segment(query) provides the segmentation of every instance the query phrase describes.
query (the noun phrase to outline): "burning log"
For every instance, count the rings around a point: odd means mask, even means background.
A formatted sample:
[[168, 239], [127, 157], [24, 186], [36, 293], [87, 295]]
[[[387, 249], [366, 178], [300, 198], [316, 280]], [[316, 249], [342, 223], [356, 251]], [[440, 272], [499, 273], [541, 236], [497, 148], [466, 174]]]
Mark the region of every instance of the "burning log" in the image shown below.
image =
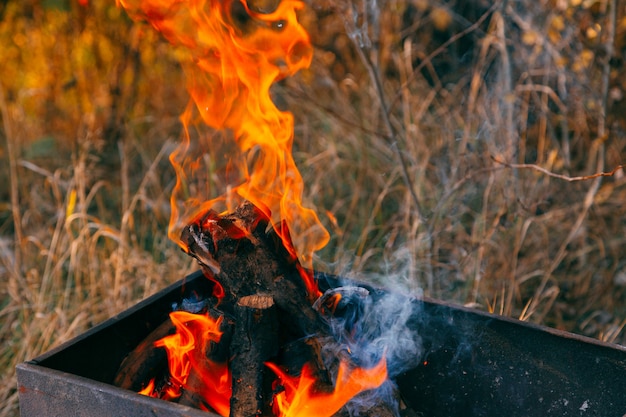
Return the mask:
[[[317, 312], [312, 308], [308, 290], [302, 278], [298, 261], [291, 256], [269, 224], [269, 219], [251, 203], [241, 205], [233, 214], [220, 216], [211, 211], [186, 228], [182, 238], [188, 245], [188, 253], [197, 259], [207, 277], [216, 283], [219, 310], [212, 313], [227, 318], [221, 326], [224, 333], [220, 343], [205, 351], [209, 352], [208, 361], [229, 361], [232, 383], [232, 391], [229, 415], [235, 417], [247, 417], [269, 412], [272, 388], [265, 361], [274, 360], [284, 362], [291, 371], [299, 372], [305, 362], [318, 379], [321, 389], [330, 390], [332, 386], [321, 356], [322, 339], [330, 337], [330, 330]], [[174, 325], [168, 319], [129, 355], [120, 368], [116, 380], [116, 385], [138, 391], [151, 376], [150, 371], [159, 365], [163, 370], [164, 350], [153, 345], [161, 338], [174, 333]], [[192, 366], [177, 402], [199, 408], [207, 409], [206, 397], [202, 395], [204, 380]]]
[[175, 333], [176, 329], [172, 321], [168, 319], [154, 330], [126, 357], [122, 363], [114, 381], [114, 385], [127, 389], [135, 391], [139, 391], [146, 387], [142, 386], [151, 379], [158, 378], [167, 371], [167, 358], [165, 350], [154, 346], [155, 343], [162, 338]]
[[259, 416], [268, 408], [269, 402], [264, 393], [269, 391], [271, 383], [265, 376], [267, 370], [264, 363], [276, 355], [278, 348], [278, 323], [275, 305], [272, 296], [256, 294], [240, 298], [235, 305], [235, 329], [231, 346], [232, 396], [230, 402], [230, 417], [244, 417]]
[[279, 353], [277, 362], [290, 373], [298, 375], [304, 366], [308, 366], [310, 372], [317, 382], [318, 389], [323, 390], [332, 390], [332, 384], [329, 373], [324, 363], [322, 352], [325, 339], [320, 337], [312, 336], [295, 340], [282, 346]]
[[267, 294], [271, 296], [279, 309], [286, 314], [279, 315], [285, 329], [296, 329], [305, 335], [328, 332], [316, 311], [312, 308], [309, 293], [301, 274], [306, 274], [299, 265], [297, 260], [289, 254], [279, 236], [269, 226], [269, 218], [260, 210], [250, 203], [246, 202], [237, 208], [234, 213], [221, 216], [212, 211], [190, 225], [183, 231], [181, 240], [186, 243], [189, 255], [197, 259], [205, 274], [224, 289], [224, 305], [232, 305], [242, 297], [257, 294]]
[[[209, 211], [184, 229], [182, 237], [189, 254], [198, 260], [206, 277], [214, 282], [214, 296], [219, 299], [217, 309], [210, 316], [218, 316], [219, 333], [213, 325], [211, 342], [195, 341], [201, 353], [189, 352], [191, 365], [187, 374], [173, 377], [179, 403], [216, 411], [223, 416], [252, 417], [271, 414], [281, 390], [285, 390], [280, 400], [281, 407], [287, 407], [300, 378], [306, 392], [299, 394], [316, 402], [315, 407], [324, 415], [348, 415], [340, 409], [351, 397], [361, 391], [377, 387], [386, 379], [386, 365], [381, 360], [372, 372], [359, 368], [359, 362], [375, 365], [352, 354], [349, 344], [356, 330], [348, 324], [361, 316], [369, 293], [365, 290], [351, 287], [319, 297], [317, 286], [308, 285], [306, 272], [278, 234], [269, 224], [269, 219], [261, 210], [249, 203], [245, 203], [232, 213], [223, 216]], [[154, 355], [147, 346], [155, 344], [156, 334], [143, 342], [141, 352], [133, 352], [117, 376], [121, 387], [136, 387], [139, 382], [145, 384], [145, 372], [135, 378], [128, 375], [141, 366], [129, 364], [134, 360], [143, 360]], [[217, 363], [227, 364], [227, 374], [213, 371]], [[220, 375], [221, 383], [207, 379], [205, 373]], [[350, 394], [335, 395], [335, 388], [343, 386]], [[163, 324], [162, 333], [170, 333], [171, 325]], [[348, 326], [338, 326], [335, 316]], [[374, 415], [365, 410], [359, 410], [360, 415]], [[294, 415], [302, 415], [301, 403]], [[394, 415], [378, 410], [376, 415]], [[228, 385], [228, 392], [223, 391], [225, 379]], [[218, 401], [209, 400], [217, 393]], [[337, 380], [333, 385], [331, 375], [335, 375]], [[194, 330], [182, 328], [184, 334]]]
[[269, 218], [251, 203], [243, 203], [234, 213], [222, 216], [210, 212], [183, 230], [182, 240], [186, 242], [189, 254], [198, 260], [206, 276], [215, 281], [223, 290], [222, 308], [233, 316], [236, 324], [231, 347], [231, 366], [233, 381], [233, 396], [231, 402], [231, 416], [256, 416], [267, 404], [262, 392], [268, 392], [262, 377], [266, 371], [264, 363], [278, 352], [279, 347], [308, 337], [304, 359], [316, 375], [321, 386], [330, 387], [330, 378], [320, 355], [319, 339], [330, 337], [330, 330], [309, 302], [309, 292], [301, 276], [303, 272], [298, 263], [285, 248], [282, 241], [269, 225]]

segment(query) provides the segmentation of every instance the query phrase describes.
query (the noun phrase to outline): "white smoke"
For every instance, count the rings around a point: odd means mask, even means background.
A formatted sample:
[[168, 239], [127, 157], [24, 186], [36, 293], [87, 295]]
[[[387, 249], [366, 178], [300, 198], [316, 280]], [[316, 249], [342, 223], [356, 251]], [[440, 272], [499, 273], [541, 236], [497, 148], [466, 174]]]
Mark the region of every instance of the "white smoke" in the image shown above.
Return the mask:
[[316, 303], [314, 307], [326, 318], [336, 339], [325, 344], [322, 353], [327, 369], [336, 369], [338, 360], [347, 359], [356, 366], [371, 368], [381, 360], [386, 360], [389, 380], [378, 389], [363, 393], [351, 401], [347, 408], [351, 416], [359, 416], [359, 411], [375, 405], [386, 404], [388, 410], [398, 415], [398, 406], [397, 391], [392, 378], [407, 370], [416, 367], [421, 360], [423, 352], [422, 339], [416, 324], [422, 307], [420, 300], [392, 291], [383, 291], [347, 283], [344, 286], [328, 290]]

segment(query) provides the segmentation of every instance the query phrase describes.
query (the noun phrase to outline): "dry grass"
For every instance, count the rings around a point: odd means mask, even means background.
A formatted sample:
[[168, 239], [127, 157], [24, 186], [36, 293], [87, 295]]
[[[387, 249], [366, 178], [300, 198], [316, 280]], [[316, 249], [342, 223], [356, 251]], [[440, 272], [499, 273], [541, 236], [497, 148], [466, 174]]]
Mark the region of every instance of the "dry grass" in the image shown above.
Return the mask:
[[[567, 27], [556, 33], [546, 22], [569, 21], [592, 12], [585, 9], [546, 9], [545, 13], [495, 2], [474, 15], [472, 22], [465, 22], [450, 9], [427, 6], [411, 11], [417, 33], [409, 31], [399, 17], [408, 10], [400, 2], [374, 19], [368, 2], [354, 2], [352, 11], [335, 4], [313, 32], [320, 51], [310, 74], [304, 74], [304, 82], [288, 83], [280, 90], [299, 119], [299, 158], [317, 205], [332, 212], [333, 240], [320, 257], [333, 272], [349, 274], [390, 286], [397, 279], [403, 287], [422, 289], [426, 294], [624, 344], [624, 247], [625, 183], [622, 169], [626, 147], [623, 118], [608, 91], [616, 97], [623, 87], [616, 77], [622, 70], [600, 55], [589, 61], [588, 39], [580, 39], [583, 28]], [[622, 26], [612, 35], [609, 3], [605, 11], [592, 11], [603, 31], [594, 45], [620, 45], [624, 34]], [[419, 32], [419, 28], [437, 24], [434, 19], [446, 12], [458, 25], [439, 42], [427, 37], [437, 31]], [[592, 176], [603, 171], [608, 176]]]
[[[167, 224], [167, 193], [155, 169], [162, 169], [167, 146], [155, 155], [143, 155], [146, 166], [136, 166], [131, 180], [126, 156], [122, 156], [121, 172], [108, 174], [126, 179], [119, 184], [103, 178], [96, 180], [90, 174], [97, 170], [81, 153], [72, 165], [51, 172], [31, 161], [20, 160], [18, 166], [20, 174], [16, 182], [21, 198], [16, 211], [20, 219], [22, 241], [17, 246], [8, 236], [1, 239], [3, 284], [0, 365], [7, 378], [0, 391], [3, 405], [0, 415], [15, 415], [17, 394], [13, 369], [17, 363], [34, 357], [108, 318], [192, 271], [195, 266], [162, 234]], [[124, 150], [126, 155], [137, 151], [130, 142]], [[119, 214], [111, 215], [120, 207]]]
[[[276, 100], [295, 114], [297, 123], [294, 154], [306, 181], [306, 193], [333, 235], [330, 243], [319, 255], [318, 268], [390, 286], [394, 286], [619, 343], [626, 343], [626, 181], [621, 170], [611, 176], [571, 182], [542, 173], [527, 164], [570, 178], [610, 170], [626, 161], [626, 124], [621, 115], [624, 72], [617, 57], [610, 61], [600, 51], [608, 45], [623, 45], [624, 27], [619, 25], [611, 38], [611, 1], [598, 2], [594, 9], [579, 7], [524, 7], [525, 2], [461, 2], [388, 1], [380, 11], [354, 0], [350, 9], [345, 2], [318, 3], [303, 16], [317, 49], [312, 69], [275, 87]], [[17, 415], [15, 365], [61, 343], [192, 271], [195, 267], [166, 237], [172, 176], [166, 157], [181, 130], [176, 118], [187, 102], [173, 51], [152, 34], [138, 30], [105, 1], [94, 1], [86, 10], [76, 6], [58, 13], [11, 1], [3, 8], [2, 39], [26, 43], [14, 33], [41, 34], [41, 27], [57, 31], [56, 48], [25, 45], [31, 56], [22, 53], [11, 61], [32, 78], [7, 77], [0, 84], [2, 181], [0, 211], [0, 368], [6, 380], [0, 391], [0, 417]], [[56, 63], [41, 70], [39, 61]], [[79, 24], [62, 16], [78, 17]]]

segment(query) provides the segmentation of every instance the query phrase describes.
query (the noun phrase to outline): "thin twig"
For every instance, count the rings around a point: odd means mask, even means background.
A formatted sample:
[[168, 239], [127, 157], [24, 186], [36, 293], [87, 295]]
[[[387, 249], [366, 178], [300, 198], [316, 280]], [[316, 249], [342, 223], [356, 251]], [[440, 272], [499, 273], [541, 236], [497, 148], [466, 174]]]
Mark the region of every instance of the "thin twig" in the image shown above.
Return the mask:
[[23, 237], [21, 223], [21, 214], [19, 202], [19, 190], [17, 166], [17, 153], [14, 146], [15, 140], [8, 109], [4, 93], [4, 89], [0, 86], [0, 110], [7, 146], [7, 150], [9, 162], [9, 173], [11, 208], [14, 225], [15, 244], [14, 253], [14, 271], [19, 277], [21, 274], [21, 247]]
[[[497, 35], [495, 46], [499, 50], [501, 79], [503, 88], [501, 102], [500, 106], [504, 108], [505, 126], [505, 133], [507, 140], [507, 147], [506, 152], [507, 156], [512, 157], [519, 148], [519, 141], [514, 139], [514, 134], [513, 109], [514, 111], [513, 101], [510, 97], [514, 92], [511, 60], [507, 46], [506, 23], [502, 13], [494, 13], [494, 18], [496, 22], [496, 26], [495, 31]], [[502, 3], [502, 9], [504, 9], [507, 2]]]
[[117, 257], [115, 265], [113, 292], [113, 297], [118, 298], [122, 287], [122, 277], [127, 257], [127, 251], [129, 246], [128, 241], [128, 233], [130, 216], [129, 207], [130, 194], [129, 173], [129, 164], [127, 155], [128, 145], [126, 135], [122, 134], [117, 143], [119, 152], [120, 164], [120, 174], [122, 205], [122, 220], [120, 225], [119, 242], [117, 250]]
[[391, 111], [395, 105], [400, 99], [402, 96], [402, 89], [406, 88], [410, 83], [414, 81], [421, 70], [437, 56], [443, 53], [452, 44], [469, 34], [479, 29], [480, 25], [499, 7], [499, 2], [495, 2], [476, 22], [462, 31], [455, 34], [449, 38], [442, 44], [422, 60], [418, 66], [414, 68], [412, 73], [400, 87], [398, 91], [391, 101], [390, 100], [388, 111]]
[[605, 45], [606, 56], [605, 57], [602, 70], [602, 81], [600, 101], [601, 106], [600, 109], [601, 113], [598, 128], [598, 137], [604, 137], [606, 128], [606, 120], [608, 104], [608, 96], [610, 84], [611, 62], [614, 52], [615, 35], [617, 22], [617, 0], [611, 0], [610, 2], [609, 21], [607, 27], [607, 35]]
[[601, 98], [601, 106], [598, 124], [598, 139], [595, 140], [592, 148], [598, 146], [595, 152], [596, 160], [596, 169], [597, 173], [589, 176], [580, 177], [580, 179], [564, 176], [567, 181], [577, 181], [589, 179], [594, 179], [586, 194], [583, 203], [582, 209], [578, 215], [574, 224], [565, 240], [561, 244], [558, 251], [536, 290], [529, 307], [530, 315], [537, 309], [544, 290], [553, 273], [561, 263], [567, 254], [567, 248], [577, 235], [593, 204], [597, 193], [600, 187], [603, 177], [614, 175], [618, 170], [623, 168], [624, 165], [620, 165], [610, 172], [603, 172], [605, 159], [604, 143], [608, 135], [605, 131], [606, 123], [606, 115], [608, 91], [610, 71], [610, 60], [613, 54], [615, 38], [617, 0], [610, 0], [610, 8], [609, 21], [607, 27], [608, 31], [605, 46], [607, 52], [607, 56], [604, 62]]
[[[391, 147], [395, 153], [401, 165], [403, 177], [405, 183], [409, 191], [417, 212], [417, 216], [422, 224], [426, 224], [426, 218], [409, 172], [409, 167], [399, 140], [399, 136], [393, 126], [389, 115], [387, 101], [379, 74], [375, 65], [365, 51], [366, 46], [359, 43], [359, 37], [355, 35], [358, 32], [354, 24], [345, 19], [344, 24], [349, 36], [353, 42], [355, 49], [366, 68], [373, 84], [381, 107], [381, 113], [385, 127], [392, 141]], [[348, 8], [351, 13], [353, 8]], [[356, 20], [351, 16], [353, 21]]]
[[548, 176], [569, 182], [584, 181], [594, 179], [600, 177], [613, 177], [619, 170], [624, 169], [626, 165], [619, 165], [609, 172], [600, 172], [590, 175], [572, 177], [565, 175], [552, 172], [547, 169], [535, 164], [515, 164], [502, 161], [491, 155], [491, 160], [508, 168], [517, 169], [529, 169], [538, 171], [547, 175]]

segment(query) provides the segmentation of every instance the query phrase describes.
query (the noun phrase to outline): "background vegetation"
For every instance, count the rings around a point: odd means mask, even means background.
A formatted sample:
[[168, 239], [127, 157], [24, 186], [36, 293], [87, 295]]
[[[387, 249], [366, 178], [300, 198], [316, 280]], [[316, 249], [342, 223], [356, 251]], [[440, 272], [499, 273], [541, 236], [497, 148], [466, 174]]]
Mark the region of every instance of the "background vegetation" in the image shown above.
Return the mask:
[[[313, 67], [275, 87], [276, 102], [296, 115], [295, 157], [304, 177], [309, 201], [332, 232], [332, 241], [319, 255], [318, 268], [551, 326], [622, 344], [626, 343], [626, 183], [622, 169], [626, 153], [626, 68], [626, 4], [615, 0], [351, 0], [314, 1], [301, 16], [316, 48]], [[166, 236], [172, 175], [167, 156], [182, 132], [178, 117], [188, 101], [175, 50], [148, 27], [132, 23], [112, 0], [9, 0], [0, 4], [0, 309], [0, 371], [5, 377], [0, 390], [0, 416], [18, 416], [15, 366], [74, 336], [195, 270], [194, 264]]]

